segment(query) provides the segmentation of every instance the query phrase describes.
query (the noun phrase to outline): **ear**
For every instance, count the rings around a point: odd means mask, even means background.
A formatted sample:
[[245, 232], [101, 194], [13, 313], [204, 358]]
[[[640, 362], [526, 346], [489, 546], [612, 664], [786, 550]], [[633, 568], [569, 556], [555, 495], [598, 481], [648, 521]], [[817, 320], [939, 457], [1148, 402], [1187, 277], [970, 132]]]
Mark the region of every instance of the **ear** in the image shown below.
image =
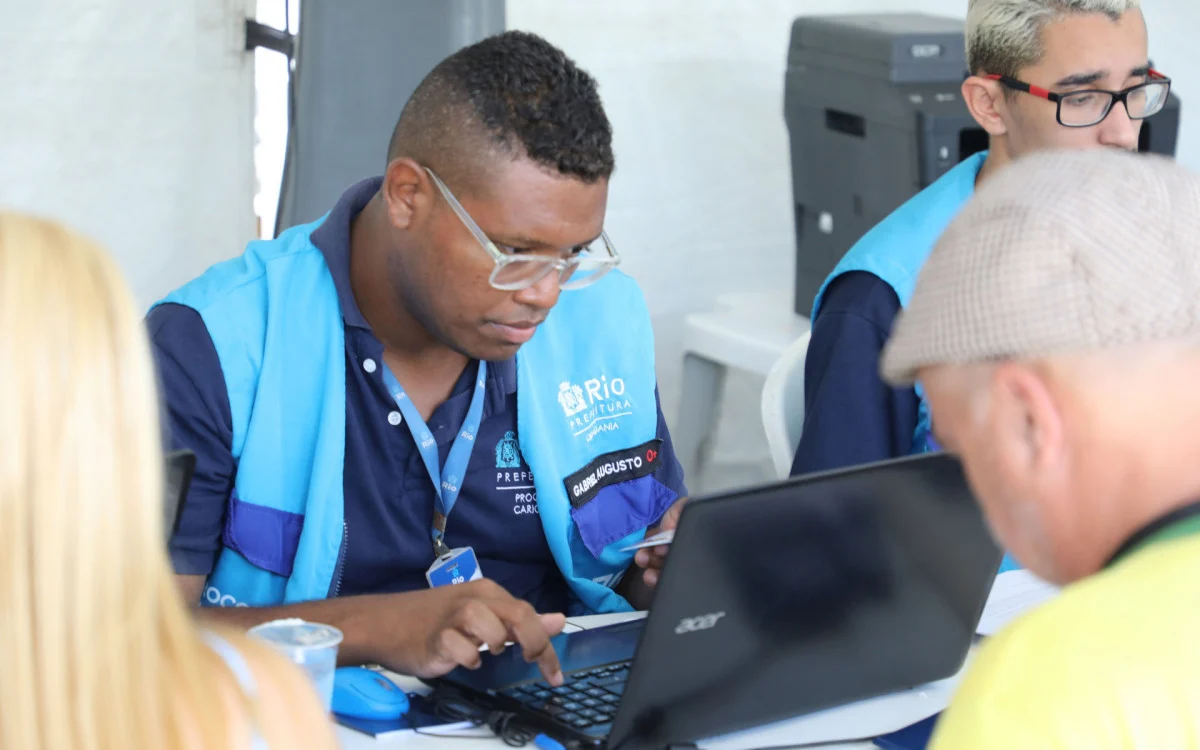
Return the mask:
[[432, 184], [424, 170], [416, 161], [408, 158], [397, 158], [389, 163], [385, 173], [381, 193], [385, 203], [390, 223], [398, 229], [410, 229], [418, 216], [427, 211], [432, 202]]
[[1017, 476], [1027, 477], [1028, 481], [1037, 482], [1061, 470], [1066, 455], [1065, 434], [1062, 413], [1046, 383], [1038, 372], [1021, 363], [1006, 363], [996, 367], [992, 375], [990, 404], [993, 446], [1002, 459]]
[[1002, 116], [1007, 114], [1003, 86], [998, 82], [980, 76], [972, 75], [963, 82], [961, 89], [963, 100], [975, 121], [992, 137], [1007, 134], [1007, 127]]

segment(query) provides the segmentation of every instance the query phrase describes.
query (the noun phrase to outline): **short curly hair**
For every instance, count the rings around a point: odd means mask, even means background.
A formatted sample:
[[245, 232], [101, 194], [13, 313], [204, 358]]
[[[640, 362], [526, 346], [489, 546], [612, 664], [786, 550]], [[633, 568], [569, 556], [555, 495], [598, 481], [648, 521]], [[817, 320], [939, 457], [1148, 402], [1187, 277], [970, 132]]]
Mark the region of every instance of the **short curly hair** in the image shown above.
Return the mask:
[[455, 172], [476, 172], [481, 150], [528, 158], [549, 169], [591, 183], [609, 178], [614, 168], [611, 126], [604, 111], [594, 79], [557, 48], [535, 34], [509, 30], [464, 48], [439, 63], [423, 80], [404, 107], [389, 144], [388, 161], [401, 157], [410, 157], [433, 168], [449, 181]]

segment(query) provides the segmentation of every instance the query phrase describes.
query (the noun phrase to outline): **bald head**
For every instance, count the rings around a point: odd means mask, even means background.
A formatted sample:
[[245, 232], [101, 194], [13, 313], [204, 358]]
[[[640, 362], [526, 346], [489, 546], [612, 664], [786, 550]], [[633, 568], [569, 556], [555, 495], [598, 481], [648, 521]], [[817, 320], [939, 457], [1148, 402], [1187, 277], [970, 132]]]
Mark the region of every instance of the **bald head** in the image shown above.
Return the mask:
[[510, 30], [466, 47], [442, 61], [425, 77], [404, 108], [389, 145], [388, 162], [405, 156], [433, 169], [457, 191], [471, 193], [500, 162], [526, 157], [551, 172], [592, 183], [609, 178], [614, 168], [611, 127], [602, 106], [594, 79], [557, 48], [534, 34]]
[[1097, 572], [1131, 533], [1200, 494], [1200, 468], [1194, 454], [1200, 439], [1200, 343], [1183, 341], [1164, 341], [1024, 359], [926, 366], [918, 372], [929, 402], [938, 442], [964, 459], [973, 486], [999, 539], [1023, 564], [1048, 580], [1067, 583]]

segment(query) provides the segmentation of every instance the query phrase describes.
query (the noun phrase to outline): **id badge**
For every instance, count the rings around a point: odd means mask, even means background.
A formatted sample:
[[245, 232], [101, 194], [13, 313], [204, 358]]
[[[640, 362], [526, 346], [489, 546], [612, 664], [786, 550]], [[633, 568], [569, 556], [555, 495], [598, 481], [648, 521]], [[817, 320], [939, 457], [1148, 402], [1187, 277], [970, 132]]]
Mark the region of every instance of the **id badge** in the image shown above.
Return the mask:
[[453, 549], [448, 553], [438, 557], [427, 571], [426, 577], [430, 587], [434, 588], [442, 586], [459, 584], [482, 579], [482, 573], [475, 554], [471, 547]]

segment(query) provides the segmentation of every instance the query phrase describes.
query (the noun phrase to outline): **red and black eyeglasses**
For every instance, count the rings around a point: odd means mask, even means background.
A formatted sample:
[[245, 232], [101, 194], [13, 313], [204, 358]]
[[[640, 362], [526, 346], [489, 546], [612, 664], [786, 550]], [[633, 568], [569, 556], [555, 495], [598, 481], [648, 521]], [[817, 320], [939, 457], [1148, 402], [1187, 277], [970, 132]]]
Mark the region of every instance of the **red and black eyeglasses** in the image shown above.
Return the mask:
[[1147, 118], [1161, 111], [1167, 100], [1171, 82], [1169, 78], [1155, 70], [1149, 68], [1146, 82], [1117, 91], [1098, 89], [1086, 89], [1059, 94], [1008, 76], [994, 75], [983, 75], [988, 79], [997, 81], [1009, 89], [1024, 92], [1057, 104], [1057, 120], [1062, 126], [1078, 128], [1093, 126], [1103, 121], [1118, 101], [1125, 106], [1130, 119], [1137, 120]]

